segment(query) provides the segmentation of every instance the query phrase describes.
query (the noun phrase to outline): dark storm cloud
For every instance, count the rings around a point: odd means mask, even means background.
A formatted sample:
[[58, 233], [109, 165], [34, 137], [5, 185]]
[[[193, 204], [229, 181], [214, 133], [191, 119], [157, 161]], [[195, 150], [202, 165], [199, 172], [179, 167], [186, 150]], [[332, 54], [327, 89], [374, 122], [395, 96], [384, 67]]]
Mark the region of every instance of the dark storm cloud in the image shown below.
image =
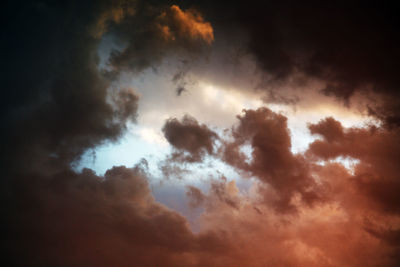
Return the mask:
[[[113, 6], [111, 1], [102, 1], [79, 3], [64, 3], [28, 1], [21, 4], [9, 4], [5, 15], [7, 20], [2, 37], [2, 50], [6, 51], [2, 66], [2, 82], [3, 94], [1, 101], [2, 139], [7, 140], [2, 148], [2, 161], [7, 167], [24, 171], [45, 168], [57, 168], [58, 164], [65, 165], [80, 156], [83, 151], [106, 140], [114, 140], [120, 136], [125, 127], [125, 119], [134, 117], [136, 113], [137, 99], [133, 98], [124, 109], [124, 114], [120, 114], [114, 107], [106, 102], [107, 90], [110, 82], [99, 73], [97, 64], [98, 60], [96, 52], [98, 41], [89, 31], [96, 28], [98, 19]], [[19, 166], [24, 161], [24, 167]]]
[[[169, 264], [169, 250], [177, 247], [177, 253], [213, 242], [213, 237], [203, 239], [194, 247], [189, 244], [197, 239], [190, 231], [184, 218], [160, 205], [151, 198], [146, 184], [137, 170], [114, 168], [103, 177], [97, 177], [93, 172], [86, 170], [81, 175], [71, 170], [71, 166], [87, 149], [109, 141], [115, 141], [125, 132], [127, 121], [136, 122], [138, 96], [131, 90], [111, 86], [110, 74], [99, 71], [98, 45], [103, 34], [110, 30], [121, 38], [128, 19], [135, 20], [135, 12], [152, 7], [135, 1], [106, 1], [66, 2], [42, 1], [6, 2], [2, 7], [3, 31], [1, 38], [2, 57], [1, 75], [2, 93], [0, 109], [2, 128], [0, 135], [2, 140], [1, 153], [1, 198], [6, 234], [1, 242], [2, 251], [7, 254], [11, 264], [66, 265], [126, 265], [125, 255], [137, 254], [128, 261], [146, 264]], [[212, 37], [212, 27], [193, 11], [184, 12], [177, 6], [160, 5], [154, 2], [156, 13], [150, 14], [148, 24], [170, 29], [174, 41], [187, 41], [187, 47], [195, 47], [204, 35], [208, 44]], [[164, 233], [176, 233], [184, 241], [180, 245], [174, 240], [165, 239]], [[147, 246], [154, 246], [157, 256], [146, 254]], [[130, 241], [123, 236], [129, 235], [136, 244], [127, 245]], [[179, 263], [185, 265], [190, 256]], [[144, 21], [141, 13], [137, 21]], [[149, 66], [155, 58], [148, 58]], [[161, 50], [173, 49], [173, 45]], [[164, 12], [165, 18], [159, 18]]]
[[[65, 167], [80, 156], [86, 149], [110, 140], [116, 140], [124, 132], [126, 120], [134, 120], [136, 116], [137, 98], [134, 94], [119, 89], [112, 93], [113, 103], [107, 103], [112, 74], [99, 72], [97, 49], [102, 34], [109, 31], [120, 38], [127, 41], [128, 45], [125, 50], [111, 56], [111, 63], [118, 69], [126, 65], [131, 70], [147, 68], [155, 64], [170, 51], [196, 50], [198, 46], [207, 45], [214, 39], [211, 25], [202, 18], [200, 14], [192, 10], [183, 11], [177, 6], [154, 2], [148, 4], [135, 1], [105, 1], [56, 3], [52, 1], [26, 1], [20, 4], [8, 3], [3, 9], [6, 23], [2, 36], [2, 50], [6, 51], [1, 69], [3, 94], [1, 101], [2, 140], [7, 140], [2, 147], [2, 162], [7, 169], [31, 170], [57, 169], [59, 164]], [[19, 166], [20, 160], [25, 162], [24, 169]], [[119, 61], [123, 59], [129, 61], [128, 65]], [[135, 48], [142, 47], [145, 51]], [[163, 34], [169, 34], [166, 38]]]
[[400, 134], [398, 128], [390, 129], [379, 128], [375, 126], [370, 126], [366, 128], [344, 128], [340, 123], [332, 118], [328, 118], [317, 123], [309, 126], [311, 133], [321, 135], [324, 139], [314, 141], [309, 147], [308, 154], [311, 158], [315, 157], [319, 159], [327, 160], [339, 157], [348, 157], [360, 160], [354, 167], [354, 174], [348, 176], [345, 180], [348, 188], [351, 188], [353, 202], [357, 202], [356, 209], [363, 209], [367, 212], [375, 212], [376, 216], [372, 216], [374, 223], [367, 223], [364, 227], [366, 231], [376, 238], [382, 240], [390, 246], [391, 257], [394, 264], [388, 266], [396, 266], [399, 262], [398, 254], [399, 252], [399, 231], [398, 224], [388, 222], [382, 216], [386, 216], [398, 218], [400, 211], [400, 198], [398, 193], [400, 189], [399, 174], [400, 171], [398, 161], [400, 154], [400, 149], [399, 144]]
[[[185, 115], [180, 122], [175, 118], [167, 120], [162, 129], [165, 137], [168, 141], [177, 151], [173, 157], [184, 161], [195, 162], [201, 161], [206, 154], [214, 154], [214, 144], [218, 136], [215, 132], [211, 130], [204, 124], [199, 124], [195, 118]], [[190, 155], [181, 154], [186, 152]]]
[[384, 102], [378, 106], [372, 105], [371, 113], [386, 121], [388, 125], [399, 125], [400, 106], [399, 97], [399, 89], [400, 79], [397, 71], [400, 67], [400, 53], [398, 48], [400, 43], [398, 7], [389, 3], [358, 1], [336, 1], [327, 3], [319, 1], [267, 1], [251, 0], [249, 1], [232, 1], [228, 4], [211, 1], [192, 1], [188, 5], [193, 4], [205, 13], [213, 25], [217, 38], [227, 32], [236, 33], [240, 31], [244, 33], [244, 45], [249, 53], [253, 55], [259, 66], [270, 76], [269, 83], [279, 80], [283, 81], [289, 79], [299, 72], [305, 74], [309, 78], [321, 79], [327, 86], [321, 91], [328, 95], [332, 95], [347, 102], [355, 93], [359, 92], [363, 95], [371, 91], [377, 93]]
[[[131, 19], [123, 21], [119, 24], [114, 33], [124, 41], [127, 42], [127, 47], [120, 51], [114, 51], [111, 56], [110, 61], [116, 72], [122, 70], [133, 72], [139, 72], [149, 67], [156, 68], [165, 56], [181, 54], [190, 57], [196, 56], [214, 40], [213, 29], [210, 23], [205, 21], [200, 14], [194, 10], [188, 10], [184, 11], [175, 5], [169, 6], [161, 2], [158, 6], [153, 6], [142, 3], [137, 4], [136, 16]], [[136, 25], [141, 25], [140, 29]]]
[[[107, 102], [108, 89], [110, 82], [98, 70], [97, 47], [99, 40], [93, 33], [98, 33], [98, 20], [122, 4], [117, 1], [70, 2], [38, 1], [12, 2], [8, 1], [2, 8], [4, 23], [1, 38], [1, 47], [4, 52], [1, 69], [2, 96], [0, 106], [2, 129], [0, 136], [2, 140], [1, 153], [1, 202], [7, 235], [2, 241], [2, 251], [10, 257], [14, 255], [9, 264], [15, 264], [17, 259], [26, 265], [30, 263], [27, 257], [31, 249], [50, 249], [56, 240], [51, 238], [54, 232], [62, 231], [62, 211], [56, 208], [65, 188], [59, 187], [60, 196], [54, 196], [54, 203], [50, 192], [40, 184], [50, 182], [48, 176], [62, 172], [59, 182], [69, 179], [73, 180], [78, 175], [69, 170], [72, 162], [78, 159], [86, 149], [110, 140], [114, 141], [124, 133], [126, 120], [134, 120], [136, 116], [137, 96], [114, 92], [118, 107]], [[45, 225], [46, 221], [35, 220], [44, 215], [37, 205], [42, 205], [42, 198], [47, 200], [49, 205], [53, 205], [54, 221], [53, 230], [48, 231], [39, 224]], [[65, 259], [59, 246], [52, 257], [58, 261]], [[43, 254], [38, 253], [37, 263], [41, 265], [49, 264]], [[73, 209], [82, 204], [72, 203], [67, 209]], [[70, 227], [78, 227], [78, 221]], [[87, 177], [89, 183], [93, 175]], [[114, 19], [111, 17], [103, 22]]]
[[[81, 3], [76, 2], [58, 3], [51, 1], [26, 1], [20, 4], [8, 2], [3, 9], [6, 23], [2, 36], [2, 50], [6, 51], [1, 69], [3, 94], [1, 101], [2, 138], [3, 142], [1, 155], [2, 167], [12, 172], [53, 171], [59, 168], [69, 168], [69, 164], [80, 157], [85, 150], [105, 142], [117, 140], [126, 128], [126, 121], [135, 121], [138, 97], [131, 91], [110, 88], [112, 75], [99, 70], [97, 50], [100, 39], [105, 32], [112, 30], [114, 35], [127, 41], [128, 47], [118, 54], [122, 58], [129, 61], [129, 70], [141, 69], [152, 66], [153, 62], [157, 62], [169, 51], [197, 50], [197, 46], [208, 45], [213, 39], [212, 26], [193, 10], [182, 11], [178, 6], [171, 6], [155, 2], [148, 4], [135, 1], [117, 1], [106, 0]], [[124, 65], [117, 60], [118, 56], [114, 53], [111, 57], [112, 66], [118, 69]], [[145, 47], [146, 53], [133, 48], [137, 45]], [[136, 55], [143, 58], [135, 61]], [[107, 99], [111, 94], [111, 102]], [[24, 161], [24, 167], [19, 166]], [[166, 38], [163, 34], [169, 34]]]
[[311, 134], [318, 134], [322, 136], [326, 141], [331, 143], [336, 141], [334, 140], [340, 140], [342, 139], [344, 134], [343, 131], [344, 130], [340, 122], [331, 117], [329, 117], [324, 119], [324, 120], [317, 124], [310, 124], [309, 127]]
[[[9, 2], [2, 7], [3, 28], [0, 45], [4, 53], [1, 69], [2, 95], [0, 99], [1, 133], [1, 200], [5, 226], [1, 246], [11, 265], [68, 266], [225, 266], [395, 266], [399, 261], [398, 252], [399, 178], [399, 131], [394, 127], [345, 128], [336, 120], [329, 118], [309, 127], [311, 132], [323, 137], [310, 145], [306, 155], [292, 153], [287, 118], [268, 109], [246, 110], [238, 118], [240, 123], [231, 130], [233, 140], [225, 141], [207, 126], [190, 117], [168, 120], [162, 131], [175, 150], [172, 159], [178, 163], [201, 162], [206, 155], [221, 156], [225, 162], [258, 179], [256, 195], [264, 198], [258, 202], [243, 197], [234, 183], [223, 178], [212, 182], [207, 194], [194, 187], [187, 187], [194, 206], [205, 204], [204, 229], [197, 235], [191, 231], [185, 218], [154, 200], [150, 191], [144, 166], [111, 168], [101, 177], [86, 169], [77, 174], [70, 166], [88, 149], [105, 142], [117, 140], [125, 131], [127, 122], [136, 121], [138, 97], [132, 90], [110, 87], [119, 71], [138, 72], [161, 63], [164, 57], [180, 55], [195, 57], [212, 43], [218, 32], [245, 32], [247, 51], [254, 56], [259, 66], [275, 80], [284, 81], [299, 71], [311, 78], [320, 78], [328, 84], [323, 92], [347, 100], [356, 92], [367, 93], [367, 88], [379, 94], [376, 105], [370, 105], [370, 113], [392, 126], [397, 125], [399, 116], [398, 57], [397, 10], [382, 4], [367, 4], [284, 1], [233, 1], [228, 4], [211, 1], [182, 1], [180, 6], [161, 1], [114, 1], [64, 2], [48, 1]], [[111, 54], [108, 73], [99, 72], [98, 43], [106, 33], [121, 39], [126, 47]], [[359, 159], [352, 174], [339, 164], [327, 162], [339, 156]], [[376, 224], [370, 227], [359, 221], [369, 214]], [[241, 148], [250, 144], [251, 159]], [[215, 145], [217, 138], [223, 143], [218, 154]], [[314, 163], [320, 160], [326, 161], [324, 167]], [[176, 83], [184, 82], [184, 77], [177, 77]], [[281, 103], [293, 98], [277, 98]]]
[[[287, 118], [280, 114], [275, 113], [266, 108], [261, 108], [256, 110], [244, 110], [243, 116], [238, 116], [239, 124], [232, 131], [234, 141], [226, 143], [223, 149], [222, 156], [225, 161], [235, 167], [248, 172], [257, 177], [263, 182], [271, 186], [276, 191], [278, 195], [277, 199], [273, 200], [277, 209], [281, 211], [289, 211], [295, 208], [291, 205], [291, 199], [295, 193], [300, 193], [304, 202], [310, 204], [320, 199], [314, 188], [315, 184], [309, 173], [309, 167], [305, 159], [300, 155], [296, 155], [291, 152], [291, 143], [289, 130], [287, 126]], [[240, 151], [241, 146], [247, 144], [251, 146], [251, 159], [248, 163], [244, 153]], [[270, 191], [265, 195], [271, 195]]]
[[393, 249], [390, 255], [390, 257], [392, 260], [393, 264], [390, 264], [390, 267], [394, 267], [398, 265], [400, 261], [400, 229], [392, 230], [394, 229], [379, 229], [375, 227], [376, 228], [366, 228], [366, 231], [372, 235], [373, 236], [385, 242], [385, 243], [390, 245]]
[[19, 265], [60, 266], [133, 266], [161, 265], [166, 266], [196, 266], [203, 255], [225, 250], [230, 246], [217, 233], [209, 232], [195, 236], [190, 230], [185, 218], [155, 201], [150, 192], [144, 170], [138, 166], [132, 169], [121, 167], [113, 167], [102, 177], [96, 176], [93, 171], [87, 169], [79, 174], [69, 171], [62, 172], [46, 177], [27, 176], [18, 178], [15, 190], [25, 197], [17, 199], [15, 213], [6, 220], [12, 225], [12, 231], [7, 233], [6, 240], [12, 248], [13, 261]]
[[355, 167], [354, 175], [352, 179], [357, 186], [357, 190], [361, 193], [366, 195], [370, 199], [377, 209], [391, 213], [400, 214], [400, 198], [397, 192], [400, 190], [400, 183], [399, 178], [400, 168], [398, 162], [400, 155], [400, 146], [398, 141], [400, 137], [399, 129], [384, 130], [373, 126], [366, 128], [343, 128], [339, 122], [331, 118], [328, 118], [317, 123], [309, 126], [312, 133], [321, 135], [324, 140], [317, 140], [310, 144], [308, 152], [311, 156], [326, 160], [333, 159], [340, 156], [345, 157], [350, 157], [361, 161]]

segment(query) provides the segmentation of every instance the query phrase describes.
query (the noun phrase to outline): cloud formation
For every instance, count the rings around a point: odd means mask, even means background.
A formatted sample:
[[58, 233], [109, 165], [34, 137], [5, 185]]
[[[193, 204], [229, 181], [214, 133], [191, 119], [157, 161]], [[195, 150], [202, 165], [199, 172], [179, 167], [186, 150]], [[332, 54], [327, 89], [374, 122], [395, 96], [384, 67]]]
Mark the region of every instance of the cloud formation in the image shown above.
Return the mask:
[[[5, 6], [2, 45], [4, 56], [1, 72], [3, 92], [0, 102], [2, 130], [0, 200], [5, 224], [1, 247], [11, 265], [64, 266], [242, 266], [390, 267], [400, 265], [400, 198], [399, 163], [400, 153], [398, 69], [399, 58], [396, 10], [382, 4], [301, 2], [293, 1], [232, 1], [229, 5], [207, 1], [183, 1], [178, 4], [159, 1], [120, 1], [116, 0], [55, 2], [31, 0], [21, 3], [8, 2]], [[157, 74], [157, 67], [167, 58], [183, 62], [173, 79], [180, 86], [186, 85], [185, 77], [193, 63], [195, 74], [208, 67], [213, 71], [225, 65], [235, 69], [235, 60], [206, 65], [209, 51], [234, 50], [239, 47], [256, 62], [256, 70], [269, 83], [282, 89], [282, 96], [275, 91], [269, 92], [271, 99], [281, 104], [296, 105], [297, 98], [286, 94], [285, 85], [298, 84], [305, 94], [304, 81], [317, 80], [324, 84], [313, 93], [333, 96], [348, 104], [351, 98], [365, 98], [368, 114], [378, 120], [378, 124], [348, 128], [331, 116], [308, 126], [309, 132], [317, 137], [304, 153], [293, 153], [288, 118], [268, 108], [246, 109], [237, 116], [237, 123], [230, 129], [215, 130], [189, 116], [168, 119], [161, 130], [173, 151], [164, 163], [167, 171], [177, 172], [188, 166], [199, 166], [207, 160], [226, 163], [209, 177], [205, 177], [197, 184], [186, 184], [188, 204], [193, 210], [201, 210], [198, 232], [191, 231], [188, 219], [156, 200], [151, 190], [152, 177], [145, 160], [132, 168], [117, 165], [100, 176], [88, 168], [78, 172], [73, 167], [87, 150], [109, 142], [115, 142], [126, 133], [128, 123], [137, 123], [140, 98], [131, 87], [119, 86], [124, 74], [135, 75], [150, 68]], [[104, 70], [100, 67], [99, 44], [114, 37], [121, 47], [109, 54]], [[236, 71], [237, 81], [254, 76], [245, 71]], [[230, 165], [239, 177], [229, 177], [223, 173]], [[240, 187], [241, 178], [251, 182], [249, 188]], [[355, 160], [352, 168], [345, 168], [345, 159]], [[226, 70], [219, 70], [212, 74], [218, 78]], [[213, 43], [223, 38], [214, 50]], [[187, 89], [177, 90], [178, 95]]]
[[399, 22], [394, 6], [383, 4], [373, 4], [360, 1], [338, 2], [327, 4], [317, 1], [298, 2], [289, 0], [268, 2], [255, 0], [245, 1], [231, 1], [229, 5], [213, 3], [215, 1], [194, 1], [201, 10], [207, 13], [210, 21], [214, 26], [214, 34], [229, 39], [224, 34], [228, 33], [234, 37], [229, 43], [236, 46], [235, 37], [241, 39], [240, 48], [253, 57], [259, 67], [265, 74], [258, 88], [273, 90], [273, 100], [277, 101], [294, 99], [292, 95], [288, 95], [280, 90], [286, 85], [297, 86], [308, 81], [318, 80], [322, 83], [317, 90], [327, 95], [333, 96], [348, 104], [352, 100], [372, 95], [368, 102], [370, 114], [376, 116], [386, 122], [388, 126], [399, 125], [399, 98], [398, 89], [399, 79], [396, 71], [399, 66], [400, 55], [397, 48], [400, 40], [397, 29]]
[[[115, 141], [125, 133], [128, 122], [136, 122], [138, 97], [131, 89], [124, 89], [114, 85], [116, 76], [100, 71], [97, 50], [102, 36], [112, 29], [115, 35], [121, 36], [129, 23], [144, 21], [143, 15], [135, 16], [136, 12], [152, 8], [148, 5], [106, 0], [98, 1], [61, 3], [49, 1], [27, 1], [23, 3], [7, 3], [4, 8], [6, 25], [4, 29], [3, 48], [7, 52], [2, 67], [2, 85], [5, 90], [1, 102], [1, 120], [3, 127], [1, 137], [4, 142], [1, 153], [1, 197], [7, 235], [0, 244], [11, 263], [26, 265], [121, 265], [123, 257], [137, 248], [139, 259], [131, 258], [130, 262], [136, 261], [148, 264], [153, 260], [141, 253], [146, 249], [133, 245], [129, 250], [119, 231], [125, 227], [134, 229], [139, 225], [160, 230], [159, 234], [172, 231], [178, 234], [189, 235], [192, 240], [196, 239], [187, 227], [185, 219], [155, 202], [151, 197], [145, 183], [136, 170], [117, 168], [110, 170], [105, 177], [99, 177], [87, 170], [80, 174], [75, 172], [71, 167], [86, 150], [109, 141]], [[192, 12], [187, 13], [174, 6], [186, 20], [177, 22], [191, 23], [203, 31], [206, 37], [210, 41], [209, 25], [201, 19], [200, 15]], [[155, 5], [157, 12], [144, 15], [153, 25], [165, 7]], [[178, 39], [197, 38], [199, 30], [181, 35]], [[169, 230], [160, 228], [168, 225], [165, 220], [175, 225]], [[156, 256], [154, 262], [164, 262], [163, 256]], [[115, 241], [115, 251], [106, 247]], [[132, 216], [124, 217], [126, 207]], [[165, 238], [165, 247], [173, 246]], [[146, 238], [139, 238], [137, 244], [141, 244]], [[142, 230], [157, 235], [152, 229]], [[147, 67], [153, 62], [149, 55]], [[187, 31], [185, 27], [176, 31]], [[114, 253], [120, 249], [122, 254]], [[190, 45], [197, 45], [194, 40]]]
[[[194, 10], [182, 10], [179, 6], [175, 5], [168, 7], [161, 5], [149, 6], [143, 3], [135, 7], [138, 9], [132, 19], [122, 20], [113, 34], [120, 38], [126, 42], [126, 47], [119, 51], [114, 51], [111, 56], [110, 62], [115, 71], [127, 71], [136, 73], [150, 67], [156, 68], [166, 56], [172, 56], [180, 55], [185, 58], [191, 58], [196, 57], [210, 45], [214, 41], [213, 28], [209, 22], [204, 21], [202, 15]], [[141, 25], [140, 29], [136, 25]]]
[[[185, 115], [180, 122], [177, 118], [168, 119], [162, 129], [165, 137], [170, 144], [177, 150], [173, 157], [177, 160], [179, 159], [184, 161], [195, 162], [201, 161], [206, 154], [213, 154], [215, 141], [218, 139], [218, 135], [203, 124], [201, 125], [192, 117]], [[188, 155], [184, 154], [186, 151]]]
[[160, 29], [162, 35], [166, 40], [171, 41], [175, 41], [178, 39], [199, 39], [204, 41], [209, 44], [214, 40], [213, 30], [210, 23], [204, 21], [200, 13], [196, 12], [196, 10], [189, 10], [185, 12], [180, 9], [178, 5], [172, 5], [168, 10], [163, 12], [158, 18], [158, 25]]
[[355, 128], [346, 129], [341, 126], [340, 122], [336, 121], [331, 117], [317, 123], [309, 126], [312, 133], [321, 135], [324, 139], [313, 142], [310, 146], [308, 153], [315, 157], [325, 160], [333, 159], [339, 157], [351, 157], [360, 161], [354, 168], [354, 175], [351, 182], [355, 183], [358, 191], [366, 195], [369, 200], [373, 200], [378, 207], [384, 211], [399, 214], [399, 209], [400, 199], [396, 192], [400, 189], [400, 185], [398, 179], [399, 167], [396, 160], [399, 156], [400, 148], [397, 141], [400, 135], [398, 129], [384, 130], [373, 126], [361, 129]]
[[[316, 185], [310, 175], [308, 166], [304, 158], [300, 155], [295, 155], [290, 151], [291, 145], [290, 134], [287, 125], [287, 118], [266, 108], [261, 108], [257, 110], [244, 110], [244, 116], [238, 116], [239, 122], [238, 126], [231, 131], [234, 138], [234, 142], [228, 142], [223, 150], [223, 159], [228, 163], [242, 170], [249, 172], [271, 187], [277, 194], [277, 199], [268, 199], [276, 203], [277, 210], [288, 211], [294, 208], [291, 204], [291, 199], [295, 193], [299, 193], [305, 202], [311, 204], [319, 199], [317, 194], [314, 189]], [[243, 152], [240, 152], [240, 147], [245, 144], [250, 145], [252, 150], [249, 164]], [[269, 191], [267, 195], [272, 195]]]
[[[175, 266], [197, 266], [203, 255], [226, 250], [229, 244], [224, 242], [218, 234], [212, 232], [196, 235], [192, 233], [185, 218], [154, 200], [149, 189], [145, 171], [138, 166], [132, 169], [124, 167], [115, 167], [107, 171], [104, 177], [97, 176], [90, 170], [84, 170], [79, 174], [69, 171], [58, 173], [50, 177], [19, 177], [14, 190], [18, 196], [17, 210], [6, 221], [12, 225], [12, 231], [8, 233], [6, 239], [12, 247], [11, 254], [14, 263], [21, 265], [46, 265], [69, 266], [73, 265], [102, 266], [116, 265], [121, 266], [131, 266], [132, 264], [140, 266], [152, 265]], [[29, 193], [25, 192], [24, 184], [30, 180]]]
[[[72, 161], [78, 158], [87, 149], [108, 140], [116, 140], [125, 130], [125, 119], [136, 117], [137, 98], [133, 97], [129, 102], [119, 103], [117, 107], [107, 103], [107, 98], [110, 81], [98, 71], [96, 48], [99, 40], [91, 35], [88, 29], [97, 24], [98, 16], [108, 8], [107, 1], [94, 3], [65, 5], [53, 3], [30, 1], [21, 6], [9, 3], [5, 35], [7, 39], [3, 50], [8, 51], [1, 71], [8, 74], [2, 76], [4, 91], [1, 108], [1, 120], [4, 126], [1, 136], [3, 140], [7, 140], [2, 148], [2, 169], [13, 171], [49, 170], [67, 166]], [[19, 162], [26, 162], [22, 169]], [[115, 92], [116, 98], [120, 98], [119, 92]], [[124, 109], [123, 115], [118, 109]]]

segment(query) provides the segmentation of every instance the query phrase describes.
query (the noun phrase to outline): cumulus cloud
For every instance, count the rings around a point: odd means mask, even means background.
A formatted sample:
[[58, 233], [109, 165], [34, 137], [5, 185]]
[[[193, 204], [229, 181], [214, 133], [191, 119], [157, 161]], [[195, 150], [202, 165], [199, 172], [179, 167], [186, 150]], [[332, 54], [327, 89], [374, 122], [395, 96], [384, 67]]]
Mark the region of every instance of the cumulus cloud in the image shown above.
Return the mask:
[[[232, 130], [233, 142], [227, 142], [225, 146], [222, 150], [223, 158], [226, 162], [244, 171], [249, 172], [274, 189], [278, 195], [277, 199], [273, 200], [276, 204], [277, 209], [283, 211], [288, 211], [294, 208], [291, 203], [292, 198], [295, 193], [299, 193], [304, 201], [311, 204], [320, 198], [314, 189], [316, 185], [309, 172], [309, 167], [304, 158], [300, 155], [296, 155], [291, 152], [291, 143], [289, 130], [287, 126], [287, 118], [280, 114], [275, 113], [266, 108], [261, 108], [256, 110], [244, 110], [244, 116], [238, 116], [239, 124]], [[248, 143], [252, 148], [250, 162], [247, 163], [246, 156], [240, 151], [240, 147]]]
[[[168, 119], [162, 129], [165, 137], [168, 141], [177, 151], [172, 157], [180, 158], [184, 161], [194, 162], [199, 161], [207, 154], [214, 154], [214, 145], [217, 138], [218, 140], [218, 135], [204, 124], [200, 125], [195, 118], [185, 115], [180, 122], [177, 118]], [[188, 152], [188, 156], [181, 153]]]
[[191, 39], [197, 39], [202, 40], [209, 44], [214, 40], [213, 30], [211, 25], [209, 22], [205, 22], [201, 14], [194, 10], [183, 11], [176, 5], [172, 5], [168, 10], [163, 12], [158, 18], [158, 25], [160, 29], [162, 35], [166, 40], [173, 41], [184, 38]]
[[380, 209], [388, 212], [399, 213], [399, 200], [397, 192], [400, 186], [398, 179], [399, 167], [397, 163], [397, 159], [399, 155], [400, 148], [397, 141], [399, 137], [399, 133], [398, 129], [386, 130], [373, 126], [366, 128], [343, 128], [340, 123], [331, 118], [329, 118], [309, 126], [312, 133], [323, 135], [323, 140], [317, 140], [310, 145], [308, 152], [310, 155], [324, 160], [336, 158], [340, 156], [354, 158], [360, 160], [360, 163], [355, 166], [354, 173], [352, 180], [356, 185], [357, 190], [367, 195], [369, 199], [378, 204]]
[[[200, 13], [194, 10], [183, 11], [178, 5], [173, 5], [169, 7], [159, 6], [148, 6], [143, 4], [138, 7], [132, 19], [121, 21], [118, 26], [114, 34], [123, 40], [127, 43], [126, 47], [121, 51], [114, 51], [111, 56], [110, 62], [115, 71], [119, 71], [123, 70], [133, 72], [140, 72], [149, 67], [156, 68], [165, 56], [180, 55], [183, 57], [191, 58], [195, 57], [214, 41], [213, 29], [210, 23], [205, 21]], [[136, 25], [141, 25], [140, 29]]]
[[[7, 220], [12, 226], [5, 239], [12, 247], [11, 254], [13, 262], [22, 265], [46, 265], [69, 266], [73, 265], [104, 266], [116, 265], [123, 266], [139, 265], [190, 266], [198, 265], [203, 255], [228, 249], [229, 245], [216, 233], [212, 232], [196, 235], [192, 233], [185, 218], [155, 201], [150, 192], [145, 170], [138, 166], [132, 169], [124, 167], [115, 167], [107, 171], [104, 177], [97, 176], [90, 170], [86, 169], [80, 174], [71, 171], [61, 172], [49, 177], [19, 177], [14, 189], [18, 197], [17, 209]], [[26, 194], [23, 181], [30, 181], [29, 194]]]

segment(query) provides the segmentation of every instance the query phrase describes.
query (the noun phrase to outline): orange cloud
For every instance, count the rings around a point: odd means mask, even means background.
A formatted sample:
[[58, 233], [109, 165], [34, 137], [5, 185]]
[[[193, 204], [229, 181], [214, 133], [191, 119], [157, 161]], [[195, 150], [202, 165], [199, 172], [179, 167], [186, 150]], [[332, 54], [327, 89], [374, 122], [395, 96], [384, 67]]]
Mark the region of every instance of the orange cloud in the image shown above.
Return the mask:
[[166, 40], [170, 41], [174, 41], [177, 39], [185, 39], [202, 40], [208, 44], [212, 43], [214, 39], [213, 28], [209, 22], [205, 22], [202, 16], [198, 12], [194, 10], [190, 10], [184, 11], [180, 9], [177, 5], [172, 5], [169, 9], [161, 14], [158, 19], [159, 19], [158, 27], [162, 36]]

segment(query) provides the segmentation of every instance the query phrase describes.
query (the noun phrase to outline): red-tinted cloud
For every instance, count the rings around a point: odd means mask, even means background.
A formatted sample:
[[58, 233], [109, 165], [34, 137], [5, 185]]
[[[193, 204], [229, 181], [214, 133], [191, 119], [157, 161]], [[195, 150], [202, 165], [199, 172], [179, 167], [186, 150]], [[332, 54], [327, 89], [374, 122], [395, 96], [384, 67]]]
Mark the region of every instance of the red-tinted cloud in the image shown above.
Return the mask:
[[[290, 134], [287, 125], [287, 118], [266, 108], [261, 108], [257, 110], [245, 110], [243, 116], [238, 116], [239, 122], [238, 126], [233, 129], [232, 134], [235, 142], [227, 142], [223, 150], [223, 159], [228, 163], [244, 171], [249, 172], [274, 190], [278, 197], [274, 201], [277, 209], [283, 211], [289, 211], [294, 209], [290, 199], [298, 192], [306, 203], [311, 204], [320, 198], [314, 189], [316, 185], [309, 172], [309, 167], [304, 158], [300, 155], [296, 155], [291, 152], [291, 143]], [[250, 162], [246, 163], [246, 158], [244, 154], [240, 152], [240, 147], [245, 144], [249, 144], [252, 149]]]
[[309, 126], [312, 133], [321, 135], [324, 140], [317, 140], [311, 144], [308, 153], [312, 156], [326, 160], [338, 157], [349, 157], [361, 160], [355, 167], [353, 181], [357, 186], [357, 190], [378, 204], [385, 211], [399, 214], [400, 200], [397, 193], [400, 188], [400, 183], [398, 177], [400, 169], [398, 162], [400, 155], [400, 145], [398, 141], [400, 136], [399, 129], [384, 129], [373, 126], [365, 128], [356, 128], [344, 129], [339, 122], [331, 118], [328, 118], [314, 125]]

